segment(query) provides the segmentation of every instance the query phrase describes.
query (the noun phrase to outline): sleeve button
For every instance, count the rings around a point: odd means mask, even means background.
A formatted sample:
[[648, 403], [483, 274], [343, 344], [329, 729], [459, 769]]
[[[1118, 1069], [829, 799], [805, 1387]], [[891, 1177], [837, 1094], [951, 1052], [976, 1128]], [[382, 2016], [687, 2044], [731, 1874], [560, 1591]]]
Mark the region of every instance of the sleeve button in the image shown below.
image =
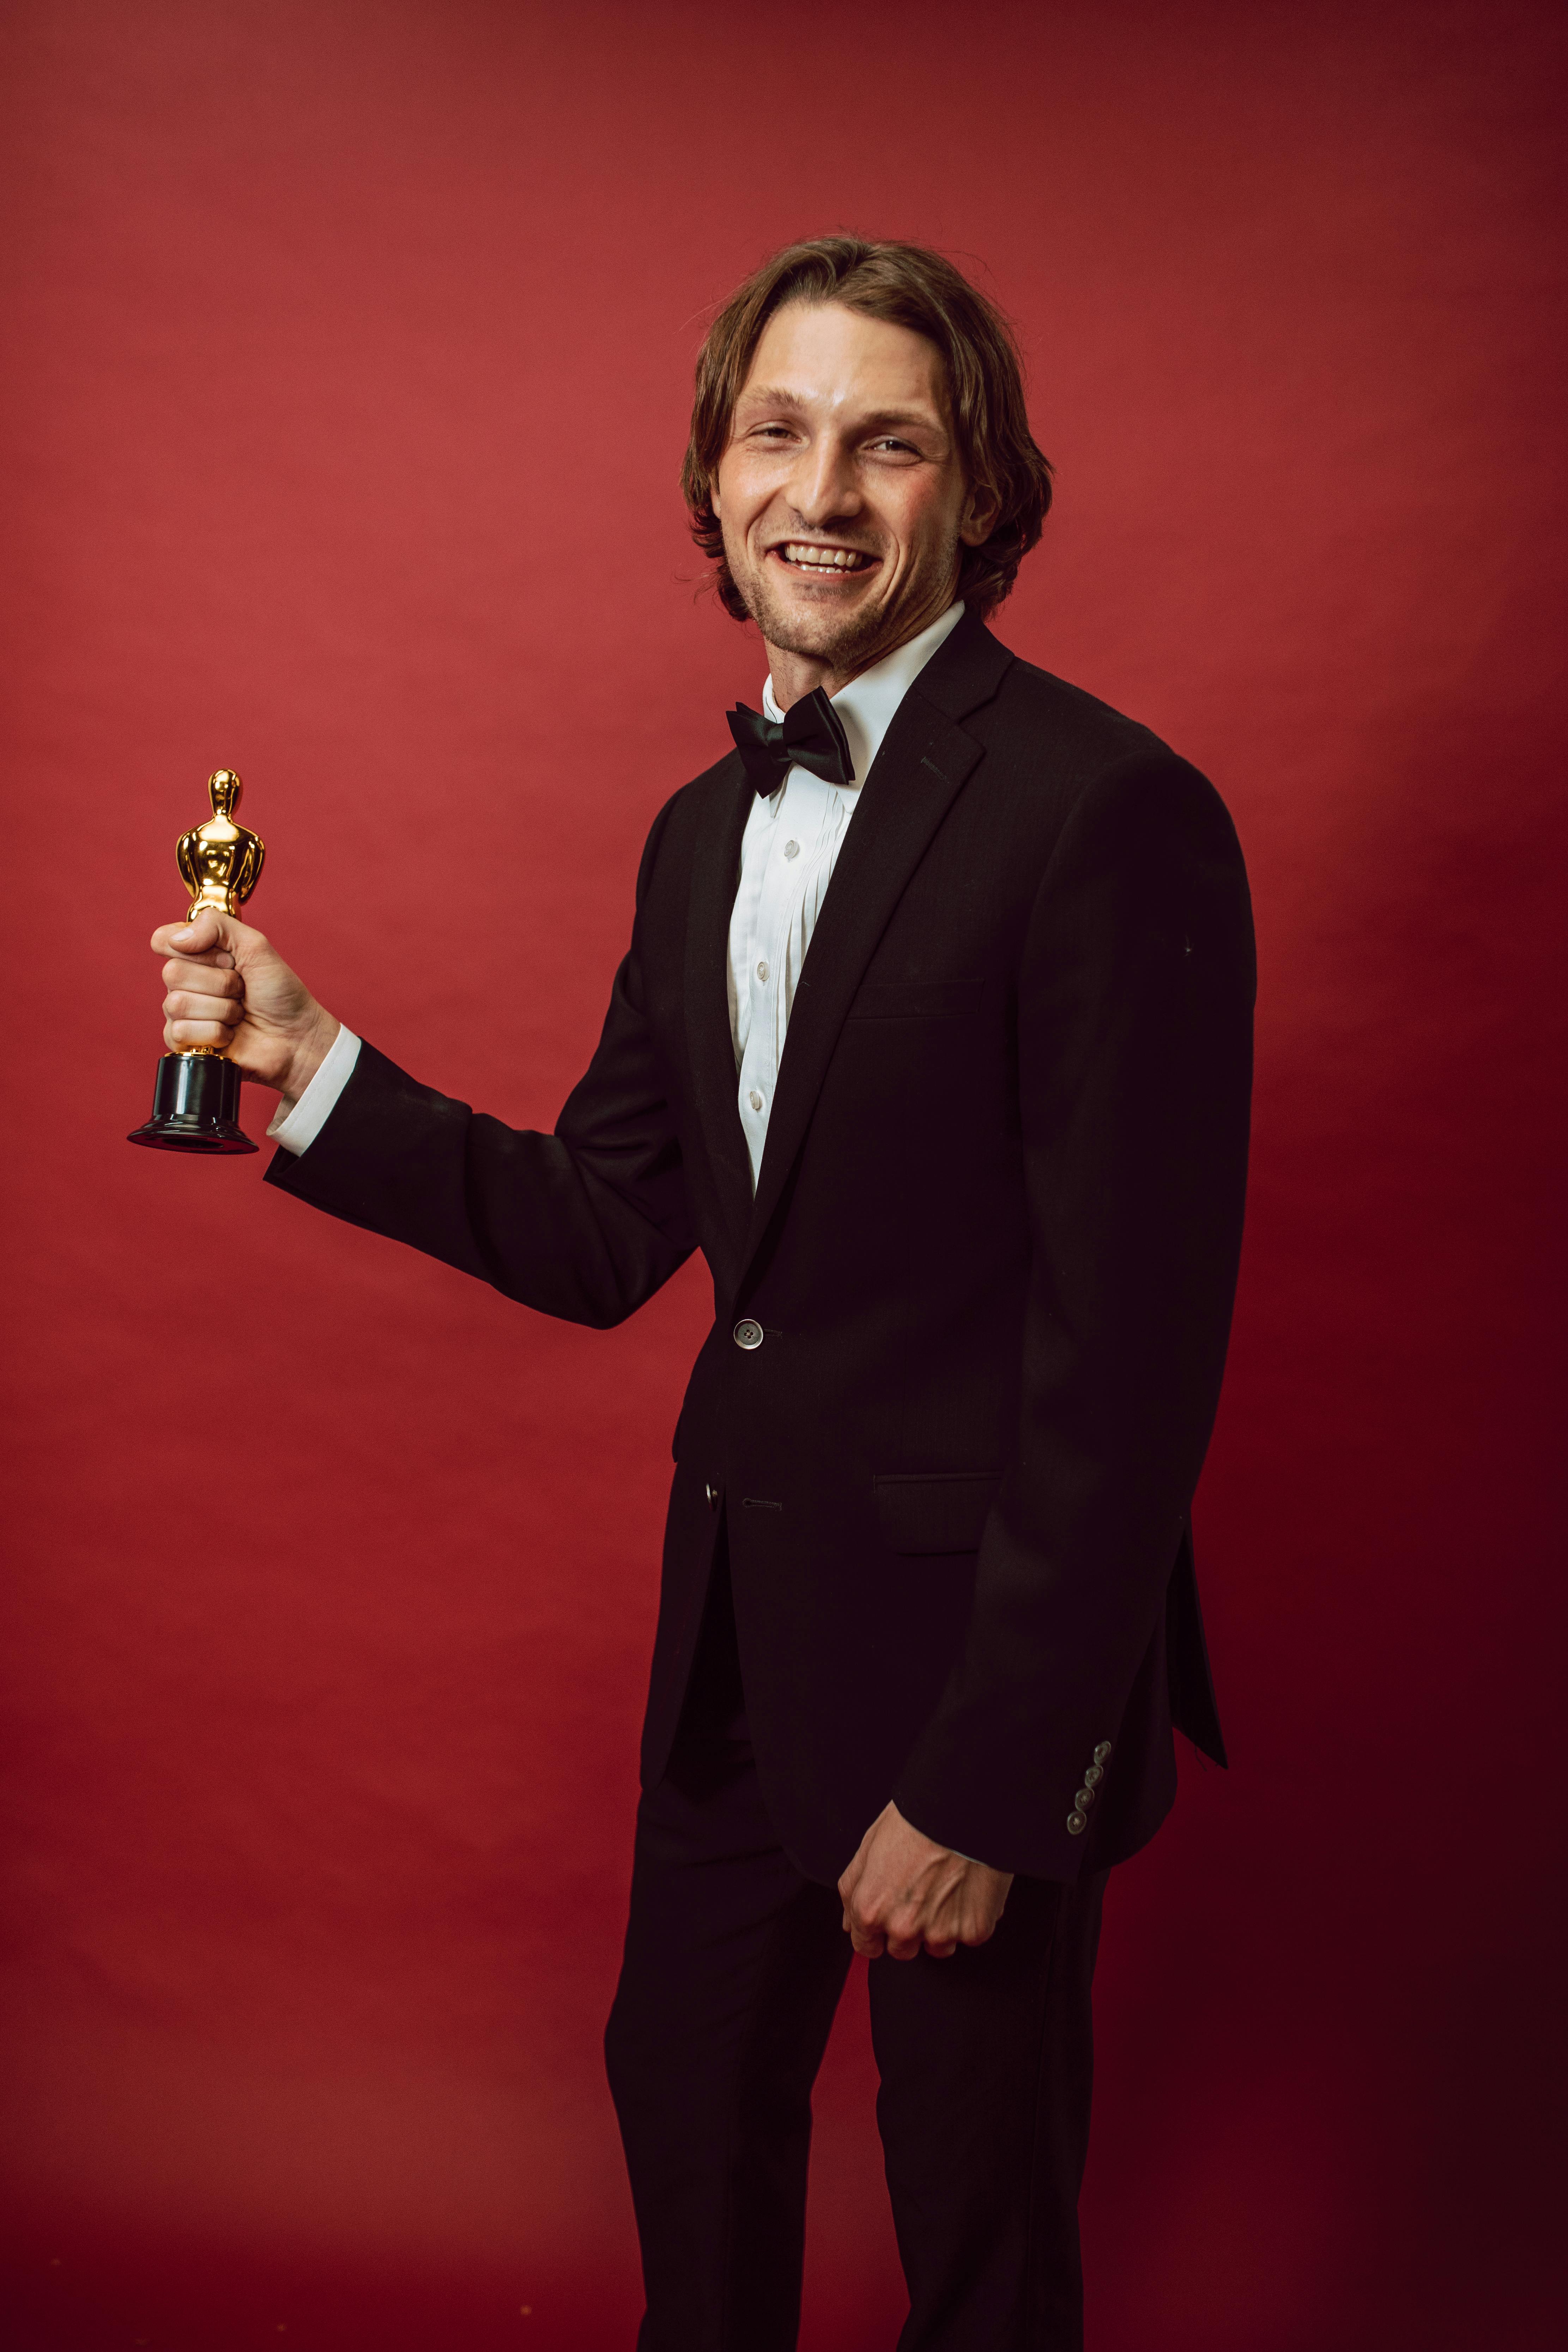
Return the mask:
[[1093, 1761], [1102, 1767], [1110, 1758], [1112, 1751], [1111, 1742], [1102, 1741], [1096, 1745], [1093, 1753]]
[[1081, 1834], [1087, 1826], [1086, 1815], [1076, 1809], [1067, 1816], [1066, 1827], [1068, 1834], [1074, 1836]]
[[1098, 1763], [1092, 1763], [1084, 1773], [1084, 1785], [1091, 1790], [1097, 1788], [1103, 1777], [1103, 1767]]
[[1094, 1801], [1094, 1790], [1088, 1787], [1080, 1787], [1075, 1797], [1075, 1809], [1080, 1811], [1087, 1811]]

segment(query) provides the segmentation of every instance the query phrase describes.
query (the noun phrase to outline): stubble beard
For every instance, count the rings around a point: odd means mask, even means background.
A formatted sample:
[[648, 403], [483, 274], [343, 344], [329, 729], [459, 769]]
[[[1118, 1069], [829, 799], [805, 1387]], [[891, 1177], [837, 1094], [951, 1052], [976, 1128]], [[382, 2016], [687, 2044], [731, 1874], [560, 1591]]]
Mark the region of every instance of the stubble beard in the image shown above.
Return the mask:
[[[837, 615], [826, 611], [819, 614], [800, 613], [773, 593], [763, 565], [738, 568], [725, 551], [731, 580], [767, 644], [787, 653], [823, 661], [837, 675], [858, 674], [919, 631], [900, 627], [898, 612], [877, 608]], [[956, 531], [938, 570], [951, 579], [957, 578], [959, 541]], [[920, 626], [940, 616], [931, 611]]]

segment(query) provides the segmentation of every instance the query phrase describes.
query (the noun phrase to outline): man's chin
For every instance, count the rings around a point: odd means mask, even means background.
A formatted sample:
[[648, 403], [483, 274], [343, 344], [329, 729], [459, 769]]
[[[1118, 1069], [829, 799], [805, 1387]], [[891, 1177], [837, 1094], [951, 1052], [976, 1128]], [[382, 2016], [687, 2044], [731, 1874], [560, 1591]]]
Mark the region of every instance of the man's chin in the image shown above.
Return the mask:
[[827, 610], [817, 604], [799, 604], [771, 593], [764, 584], [747, 581], [741, 589], [749, 612], [768, 645], [798, 656], [824, 661], [836, 669], [876, 642], [884, 631], [887, 615], [868, 600], [858, 600], [847, 609]]

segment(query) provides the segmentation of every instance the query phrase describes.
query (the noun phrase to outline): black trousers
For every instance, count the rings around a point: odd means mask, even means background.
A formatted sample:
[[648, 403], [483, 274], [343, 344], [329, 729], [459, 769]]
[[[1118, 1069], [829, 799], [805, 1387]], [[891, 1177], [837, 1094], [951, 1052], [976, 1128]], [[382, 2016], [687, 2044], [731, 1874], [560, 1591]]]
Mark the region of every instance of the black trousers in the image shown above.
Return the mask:
[[[852, 1955], [836, 1890], [805, 1878], [782, 1849], [763, 1801], [746, 1730], [726, 1572], [721, 1565], [670, 1771], [640, 1803], [624, 1965], [605, 2037], [609, 2078], [624, 2142], [641, 2242], [647, 2304], [637, 2352], [791, 2352], [798, 2335], [813, 2084]], [[939, 1959], [869, 1963], [870, 2015], [880, 2084], [877, 2115], [910, 2311], [897, 2352], [1082, 2352], [1082, 2288], [1076, 2210], [1088, 2143], [1092, 2066], [1090, 1998], [1105, 1873], [1071, 1885], [1018, 1878], [992, 1942]]]

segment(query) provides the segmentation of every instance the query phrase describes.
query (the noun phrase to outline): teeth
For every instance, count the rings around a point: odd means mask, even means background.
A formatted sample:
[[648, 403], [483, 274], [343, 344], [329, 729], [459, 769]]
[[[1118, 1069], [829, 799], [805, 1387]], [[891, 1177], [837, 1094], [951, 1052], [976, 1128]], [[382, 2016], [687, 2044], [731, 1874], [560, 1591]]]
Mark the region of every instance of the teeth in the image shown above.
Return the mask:
[[858, 569], [865, 560], [858, 551], [827, 548], [804, 543], [792, 542], [785, 544], [782, 551], [788, 561], [804, 568], [847, 571]]

